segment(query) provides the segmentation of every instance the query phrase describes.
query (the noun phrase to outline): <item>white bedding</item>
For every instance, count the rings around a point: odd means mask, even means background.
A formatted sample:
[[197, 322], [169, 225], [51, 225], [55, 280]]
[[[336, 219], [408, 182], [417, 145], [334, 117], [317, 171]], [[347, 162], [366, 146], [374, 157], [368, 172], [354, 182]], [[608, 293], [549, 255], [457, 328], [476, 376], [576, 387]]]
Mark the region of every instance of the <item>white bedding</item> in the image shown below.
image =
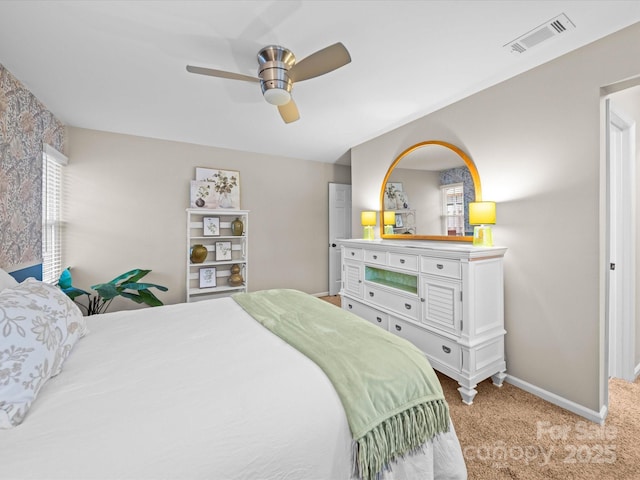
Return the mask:
[[[311, 361], [257, 323], [230, 298], [92, 316], [87, 319], [89, 334], [76, 345], [61, 373], [44, 386], [23, 423], [14, 429], [0, 431], [0, 479], [210, 479], [346, 480], [351, 477], [351, 439], [348, 424], [338, 396], [324, 373]], [[409, 456], [384, 475], [384, 479], [466, 478], [466, 470], [458, 441], [453, 430], [427, 446], [424, 453]]]

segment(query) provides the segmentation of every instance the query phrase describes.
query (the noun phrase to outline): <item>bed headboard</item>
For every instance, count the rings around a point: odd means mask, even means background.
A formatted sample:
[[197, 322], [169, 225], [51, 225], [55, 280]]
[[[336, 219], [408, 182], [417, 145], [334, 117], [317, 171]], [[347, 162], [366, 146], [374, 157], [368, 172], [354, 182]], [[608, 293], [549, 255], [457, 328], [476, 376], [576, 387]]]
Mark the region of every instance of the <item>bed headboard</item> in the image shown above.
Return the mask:
[[42, 264], [38, 264], [12, 271], [7, 272], [17, 280], [15, 281], [21, 282], [27, 278], [32, 277], [38, 280], [42, 280]]

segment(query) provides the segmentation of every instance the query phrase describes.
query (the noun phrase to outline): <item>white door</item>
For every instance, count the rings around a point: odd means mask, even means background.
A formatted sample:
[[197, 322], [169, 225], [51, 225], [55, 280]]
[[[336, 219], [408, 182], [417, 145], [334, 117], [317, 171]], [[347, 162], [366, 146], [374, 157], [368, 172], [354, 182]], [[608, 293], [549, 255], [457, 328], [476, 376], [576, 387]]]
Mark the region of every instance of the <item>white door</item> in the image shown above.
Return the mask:
[[634, 381], [635, 305], [635, 164], [635, 123], [607, 100], [607, 135], [609, 202], [608, 218], [609, 240], [608, 316], [609, 376]]
[[351, 238], [351, 185], [333, 183], [329, 183], [329, 295], [338, 295], [341, 284], [340, 249], [335, 240]]

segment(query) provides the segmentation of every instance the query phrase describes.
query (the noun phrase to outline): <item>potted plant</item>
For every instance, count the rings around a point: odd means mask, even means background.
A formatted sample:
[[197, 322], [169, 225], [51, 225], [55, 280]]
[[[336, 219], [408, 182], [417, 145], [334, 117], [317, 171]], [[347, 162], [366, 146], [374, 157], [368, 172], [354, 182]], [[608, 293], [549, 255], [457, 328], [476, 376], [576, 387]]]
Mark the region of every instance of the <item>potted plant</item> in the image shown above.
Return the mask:
[[[153, 288], [163, 291], [168, 291], [166, 287], [150, 283], [139, 283], [138, 281], [152, 270], [134, 269], [120, 275], [107, 283], [99, 283], [90, 287], [98, 293], [93, 294], [73, 286], [71, 273], [69, 266], [61, 274], [58, 281], [59, 288], [86, 312], [86, 315], [105, 313], [114, 298], [120, 296], [131, 300], [137, 303], [152, 306], [159, 306], [164, 304], [148, 289]], [[87, 306], [75, 300], [83, 295], [87, 295], [88, 301]]]

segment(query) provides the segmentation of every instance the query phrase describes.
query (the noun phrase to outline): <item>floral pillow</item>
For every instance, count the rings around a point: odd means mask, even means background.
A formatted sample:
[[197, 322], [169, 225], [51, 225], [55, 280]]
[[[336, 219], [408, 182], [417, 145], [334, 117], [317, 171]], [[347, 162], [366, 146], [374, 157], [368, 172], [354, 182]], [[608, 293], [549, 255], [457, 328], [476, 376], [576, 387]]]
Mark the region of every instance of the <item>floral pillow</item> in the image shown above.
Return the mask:
[[0, 270], [0, 291], [4, 290], [6, 288], [12, 288], [19, 284], [18, 283], [12, 276], [5, 271], [1, 269]]
[[0, 291], [0, 428], [11, 428], [20, 425], [39, 391], [49, 378], [58, 374], [75, 343], [87, 333], [85, 320], [79, 309], [58, 287], [32, 279], [28, 279], [13, 288], [8, 288]]

